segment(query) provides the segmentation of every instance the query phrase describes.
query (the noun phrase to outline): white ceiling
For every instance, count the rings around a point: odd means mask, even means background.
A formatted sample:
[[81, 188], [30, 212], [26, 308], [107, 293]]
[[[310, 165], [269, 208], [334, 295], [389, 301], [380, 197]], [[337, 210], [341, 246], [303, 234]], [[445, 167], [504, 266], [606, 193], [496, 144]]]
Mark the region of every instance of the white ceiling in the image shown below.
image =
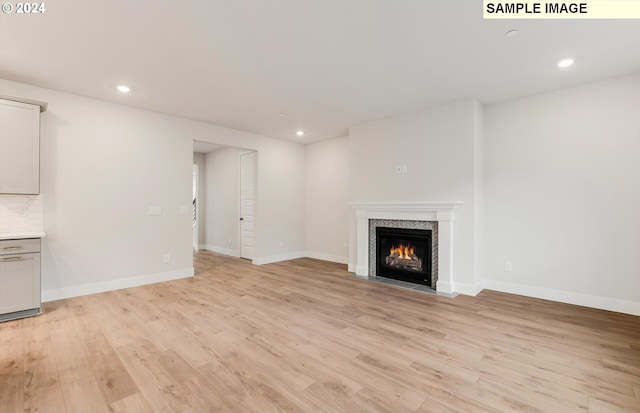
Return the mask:
[[[207, 122], [269, 136], [303, 142], [310, 142], [345, 135], [348, 127], [377, 118], [413, 111], [438, 103], [473, 97], [488, 103], [544, 92], [640, 70], [640, 20], [483, 20], [481, 0], [135, 0], [47, 0], [44, 15], [0, 14], [0, 77], [8, 79]], [[570, 69], [557, 69], [556, 62], [569, 55], [577, 61]], [[133, 91], [125, 96], [114, 89], [117, 84], [128, 84]], [[521, 33], [513, 38], [505, 38], [505, 32], [515, 28]], [[303, 139], [294, 136], [297, 129], [306, 130]]]

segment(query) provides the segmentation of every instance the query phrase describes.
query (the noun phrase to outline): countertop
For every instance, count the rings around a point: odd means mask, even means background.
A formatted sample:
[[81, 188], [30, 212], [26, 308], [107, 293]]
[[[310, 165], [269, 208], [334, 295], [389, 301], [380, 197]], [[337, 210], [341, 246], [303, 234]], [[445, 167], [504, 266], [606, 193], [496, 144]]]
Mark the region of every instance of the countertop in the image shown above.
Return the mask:
[[47, 235], [43, 232], [23, 232], [19, 233], [0, 233], [0, 240], [20, 239], [39, 238], [43, 238]]

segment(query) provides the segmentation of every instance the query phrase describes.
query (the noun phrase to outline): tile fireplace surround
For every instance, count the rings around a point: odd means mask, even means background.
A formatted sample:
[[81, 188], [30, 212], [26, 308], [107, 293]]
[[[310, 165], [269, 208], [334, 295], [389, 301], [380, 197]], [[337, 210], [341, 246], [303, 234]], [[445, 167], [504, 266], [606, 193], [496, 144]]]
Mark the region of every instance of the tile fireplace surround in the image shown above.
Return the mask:
[[460, 202], [356, 202], [348, 204], [356, 211], [356, 276], [369, 278], [369, 248], [370, 220], [389, 220], [438, 222], [437, 248], [438, 254], [437, 264], [438, 278], [436, 290], [441, 292], [452, 293], [454, 284], [453, 275], [453, 258], [454, 246], [452, 234], [453, 230], [454, 210], [464, 203]]

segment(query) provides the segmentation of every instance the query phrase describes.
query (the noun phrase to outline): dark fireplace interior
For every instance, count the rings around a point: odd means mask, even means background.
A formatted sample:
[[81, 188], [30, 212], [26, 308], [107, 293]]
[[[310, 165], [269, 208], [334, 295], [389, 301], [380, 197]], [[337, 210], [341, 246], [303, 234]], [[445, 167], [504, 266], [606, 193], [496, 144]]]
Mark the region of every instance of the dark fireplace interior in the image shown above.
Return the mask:
[[376, 234], [377, 243], [376, 250], [376, 276], [395, 279], [425, 285], [432, 287], [432, 281], [431, 277], [432, 231], [423, 229], [411, 229], [376, 227]]

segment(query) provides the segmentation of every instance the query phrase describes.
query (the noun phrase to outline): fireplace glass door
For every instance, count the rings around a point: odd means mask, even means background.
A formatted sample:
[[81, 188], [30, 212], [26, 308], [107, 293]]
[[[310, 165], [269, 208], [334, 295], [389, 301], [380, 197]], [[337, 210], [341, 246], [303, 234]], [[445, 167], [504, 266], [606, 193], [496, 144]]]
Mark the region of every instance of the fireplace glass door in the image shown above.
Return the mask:
[[431, 286], [431, 272], [432, 238], [431, 230], [376, 227], [376, 275], [381, 277], [390, 278]]

